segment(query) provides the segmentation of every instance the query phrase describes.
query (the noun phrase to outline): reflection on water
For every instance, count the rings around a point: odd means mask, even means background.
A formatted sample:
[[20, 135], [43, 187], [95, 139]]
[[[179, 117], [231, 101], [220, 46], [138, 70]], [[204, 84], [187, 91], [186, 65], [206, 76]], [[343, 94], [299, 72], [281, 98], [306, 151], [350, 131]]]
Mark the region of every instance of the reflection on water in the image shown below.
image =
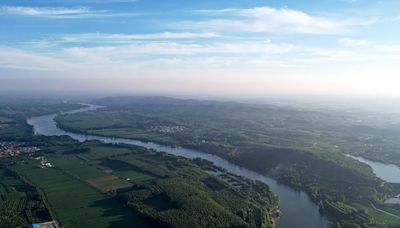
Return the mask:
[[[294, 190], [287, 186], [278, 183], [273, 179], [234, 164], [215, 155], [210, 154], [186, 148], [166, 146], [151, 142], [144, 142], [136, 140], [112, 137], [106, 137], [90, 135], [79, 134], [68, 132], [58, 128], [54, 119], [57, 114], [51, 114], [28, 119], [28, 123], [34, 127], [35, 134], [39, 134], [47, 136], [56, 136], [67, 135], [82, 142], [88, 140], [98, 140], [107, 143], [117, 144], [121, 143], [125, 144], [141, 146], [147, 148], [189, 158], [194, 158], [199, 157], [211, 161], [216, 165], [225, 169], [229, 172], [249, 178], [254, 180], [258, 180], [269, 185], [272, 191], [277, 193], [280, 197], [281, 201], [281, 208], [283, 212], [283, 216], [276, 227], [281, 228], [290, 228], [294, 227], [305, 228], [323, 228], [328, 226], [328, 219], [320, 214], [318, 206], [312, 202], [305, 192]], [[101, 106], [88, 105], [89, 107], [69, 112], [67, 113], [74, 113], [95, 110]]]

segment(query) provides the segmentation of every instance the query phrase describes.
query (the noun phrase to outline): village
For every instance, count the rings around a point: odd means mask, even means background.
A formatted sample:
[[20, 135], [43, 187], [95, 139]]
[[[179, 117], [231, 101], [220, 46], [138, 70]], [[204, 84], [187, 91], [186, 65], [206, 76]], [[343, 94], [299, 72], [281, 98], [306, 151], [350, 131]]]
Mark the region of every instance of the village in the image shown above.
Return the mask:
[[152, 126], [151, 128], [150, 126], [150, 131], [156, 132], [164, 134], [173, 134], [177, 133], [182, 132], [185, 130], [185, 127], [181, 126]]
[[6, 157], [12, 157], [17, 156], [21, 154], [29, 154], [34, 153], [40, 150], [38, 147], [32, 146], [25, 146], [24, 143], [8, 142], [1, 141], [0, 144], [0, 159]]

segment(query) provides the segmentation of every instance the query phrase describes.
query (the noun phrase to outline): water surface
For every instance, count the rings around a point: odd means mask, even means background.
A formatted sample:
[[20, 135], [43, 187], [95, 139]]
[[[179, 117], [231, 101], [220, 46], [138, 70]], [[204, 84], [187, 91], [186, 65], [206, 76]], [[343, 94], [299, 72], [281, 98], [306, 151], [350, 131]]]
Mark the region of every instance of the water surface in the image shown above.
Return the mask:
[[377, 177], [378, 177], [390, 183], [400, 183], [400, 167], [397, 166], [392, 164], [386, 164], [379, 162], [373, 161], [360, 156], [356, 156], [348, 155], [347, 156], [357, 160], [370, 166]]
[[[392, 164], [387, 164], [367, 159], [360, 156], [356, 156], [348, 155], [347, 156], [357, 160], [370, 166], [372, 169], [375, 175], [385, 181], [391, 183], [400, 183], [400, 167]], [[396, 204], [400, 204], [400, 194], [395, 197], [387, 199], [384, 203]]]

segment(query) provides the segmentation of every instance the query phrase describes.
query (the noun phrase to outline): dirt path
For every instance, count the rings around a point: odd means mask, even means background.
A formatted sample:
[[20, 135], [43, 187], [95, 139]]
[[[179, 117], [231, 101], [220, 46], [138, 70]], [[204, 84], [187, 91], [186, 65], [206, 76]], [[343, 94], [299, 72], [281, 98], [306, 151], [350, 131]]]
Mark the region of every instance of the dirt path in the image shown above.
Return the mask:
[[371, 204], [372, 208], [378, 211], [391, 216], [395, 217], [400, 219], [400, 216], [398, 216], [389, 212], [385, 211], [375, 207], [375, 206], [372, 202]]

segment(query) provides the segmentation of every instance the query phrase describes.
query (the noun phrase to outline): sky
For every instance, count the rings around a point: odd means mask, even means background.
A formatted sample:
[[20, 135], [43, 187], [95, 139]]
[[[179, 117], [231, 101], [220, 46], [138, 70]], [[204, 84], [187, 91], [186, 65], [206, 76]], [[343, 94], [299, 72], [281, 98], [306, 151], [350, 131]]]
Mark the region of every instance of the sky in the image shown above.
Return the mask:
[[400, 96], [400, 1], [396, 0], [279, 0], [120, 0], [0, 0], [0, 91], [110, 91], [151, 93], [202, 94], [247, 96], [282, 95], [289, 96], [312, 95], [388, 96], [395, 97]]

